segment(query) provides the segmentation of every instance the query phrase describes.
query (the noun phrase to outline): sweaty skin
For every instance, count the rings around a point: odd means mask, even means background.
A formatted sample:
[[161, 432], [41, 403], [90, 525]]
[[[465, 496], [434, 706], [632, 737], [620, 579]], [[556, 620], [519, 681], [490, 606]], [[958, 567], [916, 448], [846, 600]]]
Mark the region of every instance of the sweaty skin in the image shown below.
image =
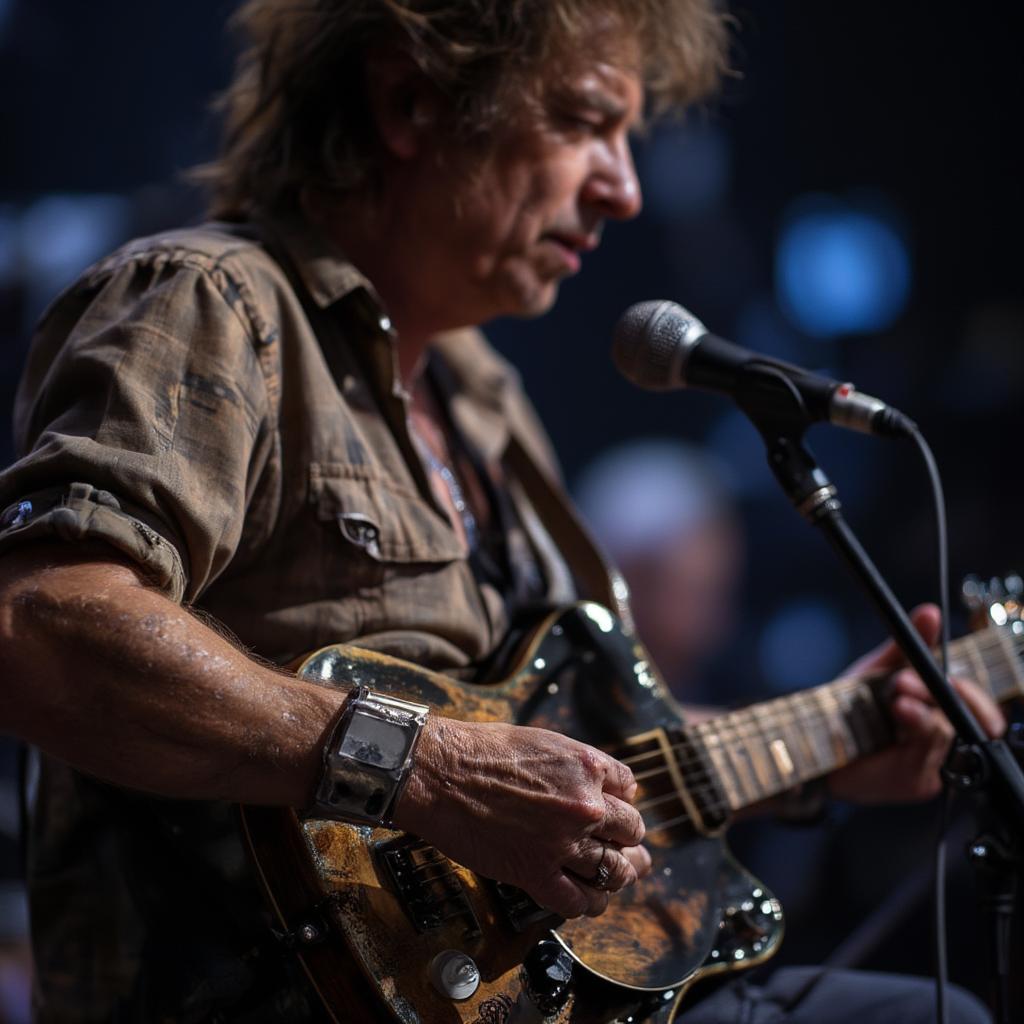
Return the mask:
[[[0, 559], [0, 678], [22, 681], [17, 698], [9, 685], [0, 727], [106, 781], [174, 798], [215, 799], [246, 803], [306, 806], [319, 775], [324, 737], [345, 696], [253, 661], [184, 609], [145, 587], [131, 566], [110, 561], [106, 550], [75, 554], [64, 544], [35, 544]], [[610, 897], [581, 881], [594, 877], [606, 840], [624, 847], [605, 856], [610, 891], [632, 883], [649, 865], [639, 813], [628, 804], [636, 788], [630, 770], [600, 751], [547, 730], [461, 722], [430, 716], [418, 749], [415, 768], [394, 820], [477, 872], [522, 886], [537, 902], [566, 917], [601, 913]]]

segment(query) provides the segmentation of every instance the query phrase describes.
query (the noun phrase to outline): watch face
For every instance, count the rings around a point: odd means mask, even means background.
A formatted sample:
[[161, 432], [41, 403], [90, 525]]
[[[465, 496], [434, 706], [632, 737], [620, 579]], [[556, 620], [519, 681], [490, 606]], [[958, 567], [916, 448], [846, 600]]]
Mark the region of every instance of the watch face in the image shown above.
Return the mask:
[[344, 734], [339, 753], [362, 763], [386, 770], [395, 770], [401, 768], [405, 762], [415, 731], [389, 721], [356, 710]]

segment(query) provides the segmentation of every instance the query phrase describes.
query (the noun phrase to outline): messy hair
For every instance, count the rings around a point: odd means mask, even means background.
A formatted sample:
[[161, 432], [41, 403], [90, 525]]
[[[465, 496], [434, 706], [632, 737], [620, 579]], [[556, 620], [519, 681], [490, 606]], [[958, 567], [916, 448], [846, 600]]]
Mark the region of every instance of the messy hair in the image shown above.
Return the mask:
[[364, 61], [372, 47], [399, 46], [447, 100], [447, 129], [454, 141], [485, 141], [538, 72], [573, 54], [573, 42], [603, 14], [637, 40], [649, 112], [656, 114], [694, 102], [714, 90], [726, 65], [727, 33], [716, 0], [245, 0], [231, 21], [245, 41], [231, 83], [220, 100], [225, 124], [220, 156], [197, 173], [210, 190], [212, 215], [229, 218], [295, 210], [302, 186], [312, 186], [335, 194], [349, 192], [371, 181], [379, 152], [366, 94]]

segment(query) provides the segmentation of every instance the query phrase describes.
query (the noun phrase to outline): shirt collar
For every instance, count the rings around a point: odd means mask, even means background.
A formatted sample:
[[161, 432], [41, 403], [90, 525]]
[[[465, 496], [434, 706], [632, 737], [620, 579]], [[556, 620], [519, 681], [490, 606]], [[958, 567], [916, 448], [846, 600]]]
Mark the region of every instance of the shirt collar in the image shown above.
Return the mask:
[[[452, 391], [450, 397], [452, 414], [465, 436], [488, 461], [500, 458], [509, 441], [508, 388], [516, 371], [489, 346], [480, 330], [465, 328], [440, 334], [432, 346], [450, 372]], [[381, 327], [385, 328], [387, 319], [383, 304], [369, 279], [349, 261], [342, 250], [321, 231], [303, 219], [297, 217], [268, 224], [270, 231], [292, 261], [303, 284], [318, 307], [326, 308], [358, 290], [362, 290], [371, 303]], [[394, 386], [395, 357], [390, 347], [381, 370]], [[387, 338], [386, 329], [380, 335]]]
[[305, 287], [318, 307], [327, 308], [359, 288], [365, 288], [380, 306], [379, 300], [370, 282], [347, 258], [341, 249], [322, 232], [302, 218], [295, 217], [290, 219], [273, 221], [268, 225], [270, 232], [288, 255]]

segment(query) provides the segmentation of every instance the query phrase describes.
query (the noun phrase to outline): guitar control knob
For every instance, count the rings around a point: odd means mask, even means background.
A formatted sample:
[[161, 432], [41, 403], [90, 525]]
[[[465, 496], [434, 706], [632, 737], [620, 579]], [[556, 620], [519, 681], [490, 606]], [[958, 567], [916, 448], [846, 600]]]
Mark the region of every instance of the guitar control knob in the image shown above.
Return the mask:
[[432, 961], [430, 967], [431, 982], [440, 994], [455, 1001], [467, 999], [475, 993], [480, 984], [480, 972], [474, 960], [458, 950], [450, 949], [437, 954]]
[[523, 962], [522, 975], [525, 995], [542, 1017], [551, 1017], [562, 1009], [569, 998], [573, 967], [572, 956], [554, 939], [545, 939], [535, 945]]

